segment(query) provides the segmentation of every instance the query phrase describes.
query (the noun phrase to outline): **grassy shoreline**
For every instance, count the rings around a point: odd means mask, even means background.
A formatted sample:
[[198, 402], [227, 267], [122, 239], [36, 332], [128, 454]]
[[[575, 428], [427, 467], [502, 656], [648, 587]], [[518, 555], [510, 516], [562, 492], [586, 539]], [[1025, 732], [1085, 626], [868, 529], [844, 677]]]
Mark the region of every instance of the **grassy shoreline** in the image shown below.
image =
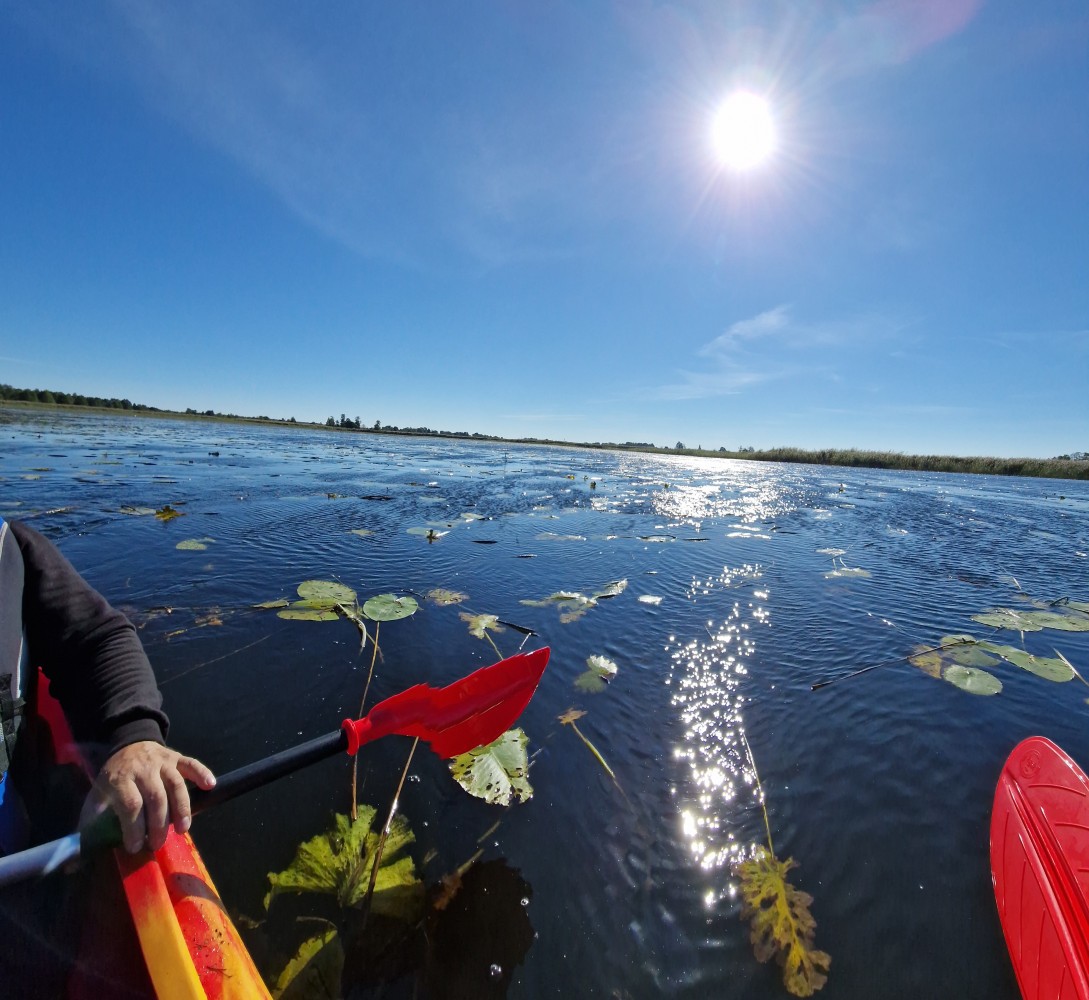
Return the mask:
[[425, 434], [416, 428], [352, 428], [290, 420], [232, 415], [191, 413], [158, 409], [123, 410], [110, 407], [34, 402], [11, 399], [0, 401], [0, 424], [5, 410], [36, 411], [54, 411], [143, 418], [151, 417], [220, 423], [250, 424], [353, 434], [381, 434], [389, 436], [421, 437], [644, 453], [666, 455], [845, 467], [1080, 480], [1089, 480], [1089, 460], [987, 457], [983, 456], [908, 455], [896, 452], [881, 452], [852, 449], [831, 449], [809, 450], [787, 447], [750, 451], [707, 450], [684, 448], [659, 448], [644, 444], [623, 444], [595, 442], [576, 442], [534, 438], [506, 438], [492, 435], [431, 431]]

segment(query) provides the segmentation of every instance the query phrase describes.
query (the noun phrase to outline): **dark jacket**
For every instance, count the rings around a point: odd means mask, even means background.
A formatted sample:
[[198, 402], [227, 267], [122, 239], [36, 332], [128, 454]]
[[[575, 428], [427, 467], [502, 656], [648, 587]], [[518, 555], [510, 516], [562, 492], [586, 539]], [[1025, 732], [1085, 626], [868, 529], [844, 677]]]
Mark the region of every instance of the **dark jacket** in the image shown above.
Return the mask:
[[[6, 633], [0, 647], [10, 650], [15, 575], [8, 560], [22, 560], [21, 620], [26, 647], [25, 666], [33, 673], [40, 667], [48, 680], [50, 693], [62, 705], [75, 737], [96, 765], [125, 745], [146, 740], [165, 742], [168, 725], [153, 672], [132, 624], [89, 585], [50, 541], [29, 526], [17, 522], [8, 524], [9, 532], [0, 553], [5, 584], [0, 592], [0, 626]], [[8, 673], [10, 664], [0, 664], [0, 674]]]

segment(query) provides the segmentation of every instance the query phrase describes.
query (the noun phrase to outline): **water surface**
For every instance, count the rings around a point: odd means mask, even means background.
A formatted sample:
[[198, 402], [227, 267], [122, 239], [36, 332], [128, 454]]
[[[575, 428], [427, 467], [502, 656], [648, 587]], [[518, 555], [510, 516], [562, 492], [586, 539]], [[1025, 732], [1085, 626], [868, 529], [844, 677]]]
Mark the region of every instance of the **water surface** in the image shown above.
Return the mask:
[[[776, 854], [798, 860], [792, 881], [813, 896], [818, 946], [833, 956], [824, 998], [1018, 996], [996, 916], [989, 876], [988, 829], [993, 788], [1005, 757], [1021, 737], [1040, 732], [1089, 765], [1089, 690], [1077, 681], [1056, 685], [1004, 664], [994, 669], [1005, 690], [983, 699], [928, 676], [900, 658], [951, 633], [988, 634], [971, 615], [1024, 598], [1089, 600], [1089, 484], [710, 460], [154, 419], [0, 412], [0, 515], [25, 519], [54, 539], [90, 582], [136, 621], [165, 695], [173, 743], [221, 772], [328, 731], [357, 711], [370, 660], [352, 623], [288, 622], [251, 605], [293, 595], [304, 579], [339, 579], [364, 598], [388, 591], [422, 596], [414, 617], [384, 625], [371, 703], [420, 680], [442, 685], [496, 658], [489, 644], [470, 636], [458, 612], [488, 613], [535, 630], [553, 654], [541, 687], [519, 723], [531, 740], [533, 800], [505, 810], [468, 797], [434, 755], [417, 753], [398, 806], [416, 832], [414, 856], [424, 882], [434, 883], [482, 849], [482, 862], [502, 859], [523, 878], [534, 943], [512, 973], [509, 997], [785, 997], [777, 968], [754, 961], [730, 866], [766, 836], [744, 732], [760, 772]], [[298, 842], [319, 833], [349, 802], [347, 761], [333, 760], [198, 818], [193, 834], [229, 908], [259, 917], [269, 871], [286, 867]], [[388, 809], [410, 742], [392, 737], [365, 750], [361, 800]], [[626, 579], [626, 590], [565, 624], [557, 610], [520, 604], [562, 590], [586, 592]], [[1089, 673], [1089, 633], [1041, 631], [1022, 637], [1028, 651], [1052, 655], [1054, 646]], [[619, 674], [602, 694], [586, 694], [573, 685], [594, 653], [616, 661]], [[575, 734], [556, 720], [570, 706], [587, 712], [578, 724], [615, 772], [620, 791]], [[463, 606], [441, 608], [421, 595], [440, 586], [469, 594]], [[167, 522], [121, 510], [170, 504], [186, 515]], [[815, 692], [812, 684], [882, 661], [896, 661]], [[494, 637], [505, 656], [524, 641], [510, 629]], [[406, 530], [431, 524], [446, 533], [433, 543]], [[209, 539], [203, 552], [175, 548], [189, 538]], [[413, 996], [408, 976], [383, 995]], [[1003, 631], [996, 640], [1019, 646], [1021, 635]]]

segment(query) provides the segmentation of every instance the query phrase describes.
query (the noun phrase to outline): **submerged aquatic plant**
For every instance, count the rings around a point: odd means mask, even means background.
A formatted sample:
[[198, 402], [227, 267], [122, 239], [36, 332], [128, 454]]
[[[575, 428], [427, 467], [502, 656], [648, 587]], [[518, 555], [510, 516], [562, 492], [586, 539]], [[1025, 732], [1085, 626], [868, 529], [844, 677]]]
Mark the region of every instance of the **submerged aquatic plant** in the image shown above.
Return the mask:
[[734, 866], [734, 873], [740, 878], [743, 900], [742, 917], [751, 920], [750, 938], [757, 960], [764, 963], [774, 956], [782, 968], [784, 987], [795, 996], [810, 996], [826, 983], [831, 961], [830, 955], [813, 947], [816, 923], [809, 910], [813, 900], [810, 895], [797, 889], [786, 880], [787, 873], [798, 864], [790, 857], [784, 863], [775, 856], [763, 791], [750, 746], [742, 734], [756, 781], [767, 834], [767, 847], [758, 846], [753, 857]]
[[[280, 894], [310, 892], [334, 896], [339, 906], [346, 909], [360, 903], [366, 893], [380, 839], [381, 829], [372, 830], [376, 813], [372, 806], [361, 806], [355, 820], [336, 813], [333, 828], [299, 845], [293, 860], [286, 870], [269, 874], [270, 888], [263, 901], [267, 912], [273, 899]], [[406, 849], [415, 839], [405, 816], [396, 815], [390, 825], [371, 905], [374, 911], [407, 920], [415, 919], [422, 901], [423, 885], [416, 876], [414, 864]]]

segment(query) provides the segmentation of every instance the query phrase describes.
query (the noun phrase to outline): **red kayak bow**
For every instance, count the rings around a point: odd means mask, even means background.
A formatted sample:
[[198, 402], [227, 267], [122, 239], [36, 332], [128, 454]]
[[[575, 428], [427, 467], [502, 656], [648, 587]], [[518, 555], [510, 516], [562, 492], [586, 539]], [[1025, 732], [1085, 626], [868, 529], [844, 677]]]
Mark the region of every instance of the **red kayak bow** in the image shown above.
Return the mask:
[[992, 878], [1001, 924], [1024, 1000], [1089, 1000], [1089, 782], [1089, 778], [1067, 754], [1044, 737], [1029, 737], [1012, 750], [999, 779], [992, 814], [990, 842]]

